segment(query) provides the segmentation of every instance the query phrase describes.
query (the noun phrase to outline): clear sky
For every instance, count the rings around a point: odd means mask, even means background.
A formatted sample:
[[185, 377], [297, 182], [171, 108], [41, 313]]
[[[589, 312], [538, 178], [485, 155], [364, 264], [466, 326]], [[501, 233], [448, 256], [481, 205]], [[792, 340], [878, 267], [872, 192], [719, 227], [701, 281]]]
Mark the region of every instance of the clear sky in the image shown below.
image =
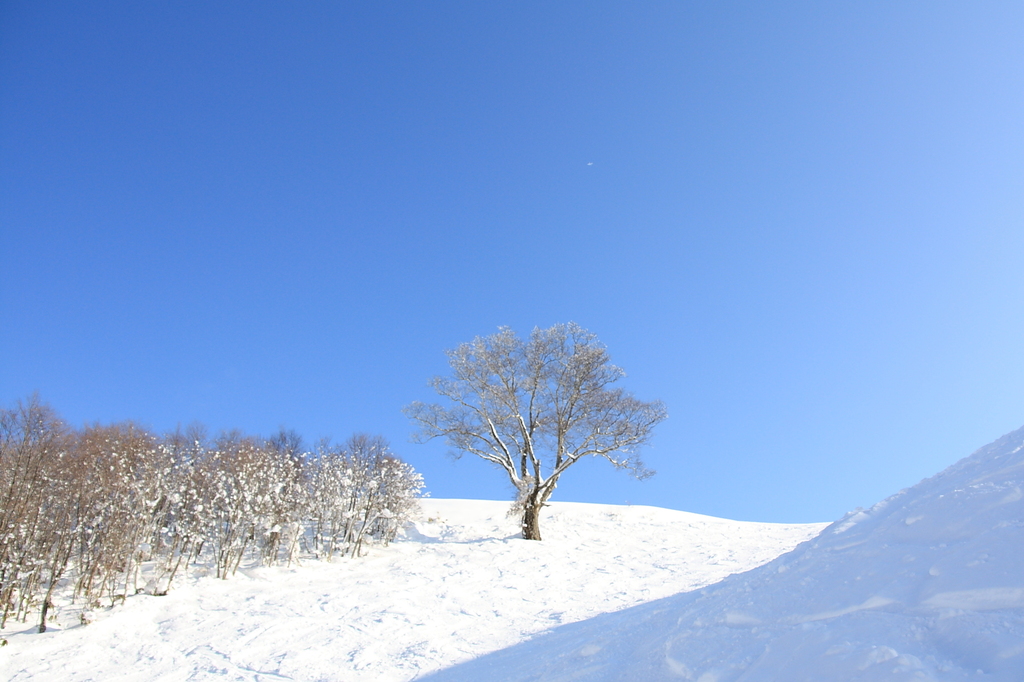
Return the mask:
[[413, 445], [402, 405], [432, 397], [426, 381], [446, 369], [443, 350], [506, 325], [521, 332], [572, 320], [595, 332], [628, 374], [623, 385], [642, 399], [662, 399], [670, 410], [645, 457], [659, 475], [641, 484], [595, 460], [568, 472], [553, 499], [656, 505], [747, 520], [819, 522], [892, 495], [1024, 422], [1024, 4], [927, 2], [791, 3], [677, 2], [70, 3], [9, 0], [0, 4], [0, 401], [6, 406], [37, 391], [73, 424], [133, 419], [161, 432], [194, 421], [261, 434], [292, 427], [308, 438], [379, 432], [423, 474], [433, 497], [505, 498], [510, 487], [482, 462], [448, 460], [444, 444]]

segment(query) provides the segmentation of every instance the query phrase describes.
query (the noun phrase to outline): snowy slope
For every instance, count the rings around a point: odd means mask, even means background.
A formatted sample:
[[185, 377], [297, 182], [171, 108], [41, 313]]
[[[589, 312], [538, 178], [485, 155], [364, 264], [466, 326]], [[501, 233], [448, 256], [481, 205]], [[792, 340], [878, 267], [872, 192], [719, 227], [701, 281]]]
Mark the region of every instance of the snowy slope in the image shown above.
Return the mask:
[[0, 649], [0, 679], [9, 680], [339, 680], [344, 682], [406, 680], [520, 642], [539, 631], [707, 585], [770, 560], [818, 533], [825, 524], [791, 525], [744, 523], [649, 507], [553, 503], [542, 520], [546, 541], [533, 543], [516, 538], [516, 524], [505, 517], [508, 502], [423, 500], [424, 515], [404, 539], [387, 548], [374, 548], [361, 560], [308, 561], [300, 568], [251, 569], [227, 581], [192, 576], [163, 597], [137, 595], [115, 609], [95, 612], [92, 625], [77, 626], [77, 611], [65, 607], [57, 616], [57, 627], [39, 636], [20, 624], [3, 632], [10, 644]]
[[853, 512], [827, 528], [818, 538], [758, 569], [697, 592], [680, 595], [564, 627], [520, 645], [429, 677], [434, 682], [524, 680], [693, 680], [700, 682], [963, 680], [1023, 681], [1024, 675], [1024, 435], [1023, 428], [976, 452], [943, 472], [864, 511]]

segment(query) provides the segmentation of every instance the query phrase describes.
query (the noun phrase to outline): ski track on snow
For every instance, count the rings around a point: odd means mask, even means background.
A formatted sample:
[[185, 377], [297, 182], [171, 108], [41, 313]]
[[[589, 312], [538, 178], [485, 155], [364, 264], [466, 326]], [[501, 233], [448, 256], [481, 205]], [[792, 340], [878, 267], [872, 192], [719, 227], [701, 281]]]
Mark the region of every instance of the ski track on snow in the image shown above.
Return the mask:
[[374, 547], [360, 560], [304, 561], [301, 567], [248, 569], [226, 581], [190, 574], [165, 597], [134, 596], [125, 605], [95, 612], [95, 621], [85, 627], [72, 623], [74, 610], [59, 612], [52, 630], [39, 635], [29, 625], [17, 623], [3, 631], [10, 644], [0, 650], [0, 677], [14, 681], [157, 680], [163, 682], [186, 680], [400, 682], [515, 644], [545, 630], [714, 583], [731, 574], [759, 566], [817, 534], [826, 524], [769, 524], [740, 522], [651, 507], [552, 502], [543, 519], [544, 542], [520, 540], [504, 502], [424, 499], [422, 518], [389, 548]]

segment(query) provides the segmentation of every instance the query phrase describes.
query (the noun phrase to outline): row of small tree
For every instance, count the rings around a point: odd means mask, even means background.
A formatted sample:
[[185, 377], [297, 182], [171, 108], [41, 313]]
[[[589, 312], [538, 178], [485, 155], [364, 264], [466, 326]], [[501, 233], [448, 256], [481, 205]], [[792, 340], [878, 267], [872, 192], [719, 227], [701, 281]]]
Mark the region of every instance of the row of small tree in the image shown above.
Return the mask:
[[231, 432], [210, 440], [199, 426], [160, 437], [130, 422], [72, 429], [49, 407], [32, 398], [10, 410], [0, 410], [0, 628], [12, 617], [23, 620], [38, 612], [40, 632], [44, 631], [56, 589], [70, 589], [74, 599], [115, 602], [139, 591], [165, 595], [176, 575], [199, 562], [212, 566], [218, 577], [227, 578], [246, 560], [269, 565], [294, 562], [301, 554], [327, 559], [341, 555], [358, 556], [367, 539], [389, 543], [414, 510], [423, 485], [421, 476], [392, 454], [384, 438], [356, 435], [340, 446], [323, 440], [307, 453], [295, 432], [283, 432], [268, 440]]

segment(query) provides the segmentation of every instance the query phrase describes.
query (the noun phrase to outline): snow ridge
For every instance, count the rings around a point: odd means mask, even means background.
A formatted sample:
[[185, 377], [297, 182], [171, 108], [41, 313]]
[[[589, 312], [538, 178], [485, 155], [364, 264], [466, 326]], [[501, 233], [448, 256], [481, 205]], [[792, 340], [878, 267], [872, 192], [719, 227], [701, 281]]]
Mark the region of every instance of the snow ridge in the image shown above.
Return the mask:
[[697, 592], [682, 594], [561, 628], [533, 640], [429, 677], [434, 682], [473, 680], [692, 680], [696, 682], [965, 680], [1024, 681], [1024, 427], [984, 447], [944, 471], [865, 510], [855, 510], [829, 526], [817, 538], [763, 566]]

